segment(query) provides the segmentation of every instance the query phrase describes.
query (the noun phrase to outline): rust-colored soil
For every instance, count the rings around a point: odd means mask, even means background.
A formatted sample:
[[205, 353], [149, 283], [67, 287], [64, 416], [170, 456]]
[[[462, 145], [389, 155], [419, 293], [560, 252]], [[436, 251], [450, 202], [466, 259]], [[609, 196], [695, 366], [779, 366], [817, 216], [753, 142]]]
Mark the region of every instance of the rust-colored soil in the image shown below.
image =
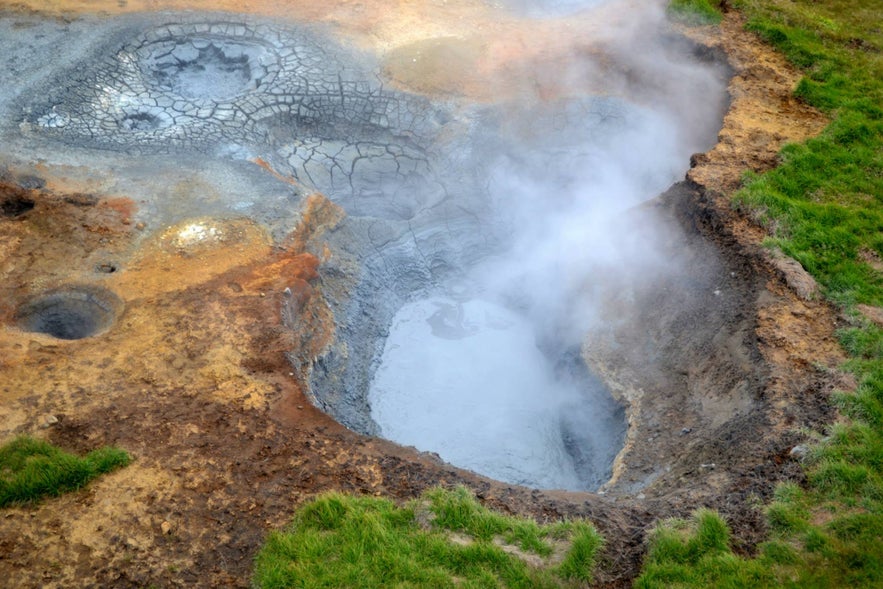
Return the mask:
[[[321, 235], [338, 221], [342, 212], [319, 195], [309, 198], [287, 241], [275, 245], [264, 228], [247, 219], [187, 218], [171, 228], [133, 225], [134, 204], [123, 196], [78, 193], [58, 182], [43, 190], [23, 189], [10, 177], [0, 187], [0, 201], [34, 204], [30, 211], [13, 204], [0, 220], [0, 439], [19, 433], [44, 436], [66, 448], [82, 451], [112, 443], [132, 452], [136, 462], [80, 491], [33, 507], [6, 509], [0, 516], [0, 578], [9, 587], [248, 587], [252, 560], [266, 532], [285, 523], [297, 505], [319, 492], [332, 489], [410, 499], [429, 485], [466, 483], [491, 507], [545, 519], [578, 515], [589, 516], [609, 538], [599, 578], [603, 586], [626, 586], [636, 573], [647, 527], [657, 518], [707, 504], [725, 510], [747, 550], [761, 532], [757, 510], [735, 499], [768, 493], [774, 482], [799, 471], [781, 451], [784, 437], [808, 415], [817, 420], [831, 416], [825, 394], [837, 381], [820, 367], [836, 367], [842, 359], [832, 334], [836, 318], [825, 304], [813, 299], [810, 286], [802, 299], [790, 285], [800, 284], [800, 269], [772, 258], [758, 245], [763, 233], [730, 210], [726, 200], [744, 169], [768, 169], [783, 142], [799, 140], [818, 132], [826, 121], [789, 96], [797, 76], [780, 58], [742, 30], [738, 17], [730, 15], [719, 30], [703, 32], [702, 43], [723, 48], [733, 64], [732, 105], [716, 148], [697, 159], [688, 176], [695, 190], [684, 206], [691, 223], [730, 251], [763, 285], [763, 294], [747, 312], [747, 337], [756, 341], [765, 378], [758, 403], [769, 439], [756, 440], [755, 453], [734, 457], [730, 466], [708, 477], [686, 470], [663, 477], [645, 496], [544, 493], [494, 483], [441, 464], [431, 456], [347, 431], [310, 405], [303, 393], [303, 370], [333, 336], [334, 323], [314, 280], [326, 254]], [[97, 337], [65, 342], [16, 328], [16, 308], [31, 296], [67, 284], [98, 284], [116, 293], [125, 303], [114, 327]], [[307, 19], [357, 23], [380, 39], [419, 20], [424, 29], [408, 42], [451, 34], [452, 24], [480, 7], [441, 10], [450, 20], [428, 26], [417, 4], [300, 2], [231, 2], [229, 8], [263, 13], [288, 9]], [[438, 42], [417, 48], [435, 59], [474, 59], [476, 47]], [[142, 2], [119, 2], [123, 10], [166, 7], [225, 8], [225, 3], [192, 1]], [[398, 70], [404, 82], [439, 92], [451, 82]], [[643, 420], [655, 410], [673, 432], [686, 426], [684, 412], [643, 407]], [[59, 10], [106, 9], [109, 4], [84, 1], [50, 4]], [[726, 412], [729, 404], [710, 397], [700, 415]], [[672, 447], [650, 444], [640, 451], [647, 462]], [[291, 313], [297, 330], [283, 328], [280, 312]], [[286, 353], [303, 360], [303, 367], [289, 364]]]
[[[764, 359], [784, 372], [773, 372], [767, 386], [768, 390], [782, 396], [774, 402], [781, 409], [795, 401], [794, 395], [801, 395], [806, 385], [799, 375], [811, 372], [813, 367], [837, 366], [843, 360], [842, 351], [832, 335], [837, 319], [828, 305], [822, 302], [813, 279], [797, 262], [759, 246], [765, 236], [764, 230], [748, 219], [731, 212], [728, 202], [729, 195], [740, 186], [740, 177], [745, 170], [764, 171], [778, 164], [778, 151], [787, 143], [799, 142], [818, 134], [828, 122], [822, 114], [796, 99], [791, 93], [801, 75], [780, 56], [743, 29], [743, 21], [736, 13], [730, 13], [720, 27], [720, 34], [708, 38], [698, 31], [696, 38], [712, 47], [721, 47], [736, 72], [728, 88], [732, 101], [716, 145], [712, 150], [695, 158], [687, 179], [703, 189], [703, 207], [716, 210], [723, 227], [712, 227], [751, 252], [753, 257], [769, 276], [767, 287], [772, 295], [760, 303], [758, 315], [757, 336]], [[790, 423], [774, 420], [775, 426], [788, 427]]]

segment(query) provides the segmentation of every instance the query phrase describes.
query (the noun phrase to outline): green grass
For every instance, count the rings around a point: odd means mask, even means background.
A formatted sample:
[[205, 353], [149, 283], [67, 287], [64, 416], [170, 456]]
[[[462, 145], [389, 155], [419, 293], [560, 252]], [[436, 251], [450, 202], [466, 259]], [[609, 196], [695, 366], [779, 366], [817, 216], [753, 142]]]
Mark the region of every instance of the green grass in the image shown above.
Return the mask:
[[550, 588], [583, 586], [590, 581], [596, 554], [602, 543], [594, 528], [586, 522], [574, 521], [542, 526], [531, 520], [502, 516], [481, 506], [467, 490], [461, 487], [453, 491], [438, 489], [428, 491], [419, 499], [401, 507], [383, 498], [349, 496], [336, 493], [324, 494], [300, 508], [287, 530], [271, 533], [256, 559], [254, 583], [262, 589], [301, 587], [377, 588], [394, 587], [499, 587]]
[[717, 24], [721, 21], [722, 17], [720, 13], [710, 0], [672, 0], [668, 7], [668, 12], [669, 16], [678, 21], [693, 25]]
[[14, 439], [0, 447], [0, 507], [18, 504], [35, 503], [47, 496], [55, 496], [79, 489], [98, 476], [128, 464], [132, 460], [127, 453], [117, 448], [107, 447], [96, 450], [81, 458], [66, 452], [44, 441], [25, 436]]
[[857, 304], [883, 306], [883, 51], [883, 7], [878, 0], [737, 0], [734, 5], [748, 17], [747, 27], [778, 48], [806, 74], [794, 91], [799, 98], [827, 113], [833, 121], [819, 137], [800, 145], [788, 145], [781, 153], [781, 166], [763, 175], [747, 175], [745, 186], [735, 197], [734, 204], [766, 225], [771, 234], [768, 244], [795, 258], [817, 279], [826, 296], [840, 305], [853, 324], [839, 333], [840, 341], [851, 358], [844, 368], [853, 372], [859, 383], [857, 391], [837, 394], [834, 399], [846, 419], [827, 430], [805, 461], [808, 483], [805, 488], [783, 484], [765, 513], [772, 533], [755, 558], [739, 558], [730, 550], [727, 528], [718, 515], [705, 511], [698, 512], [691, 521], [665, 521], [656, 530], [637, 587], [883, 587], [883, 331], [854, 312]]
[[635, 585], [640, 589], [663, 587], [770, 587], [777, 586], [776, 578], [765, 562], [740, 559], [733, 554], [729, 545], [730, 531], [723, 520], [713, 512], [704, 509], [696, 512], [690, 521], [676, 520], [667, 522], [657, 528], [651, 540], [651, 546], [642, 575]]
[[793, 2], [779, 0], [768, 2], [745, 1], [741, 5], [749, 17], [748, 28], [780, 49], [790, 60], [805, 70], [805, 76], [794, 91], [801, 99], [834, 117], [832, 123], [820, 136], [800, 145], [789, 145], [781, 152], [782, 165], [767, 174], [749, 178], [746, 188], [736, 197], [737, 204], [769, 226], [773, 234], [770, 242], [801, 263], [821, 283], [829, 297], [845, 306], [861, 303], [883, 305], [883, 274], [868, 261], [883, 260], [883, 59], [882, 9], [876, 0]]

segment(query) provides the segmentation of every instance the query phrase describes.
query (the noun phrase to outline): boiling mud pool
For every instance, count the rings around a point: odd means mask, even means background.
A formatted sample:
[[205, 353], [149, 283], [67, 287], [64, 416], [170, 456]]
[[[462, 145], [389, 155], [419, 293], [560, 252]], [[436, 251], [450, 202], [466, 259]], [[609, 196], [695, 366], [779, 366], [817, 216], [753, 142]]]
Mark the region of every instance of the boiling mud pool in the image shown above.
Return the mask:
[[611, 462], [621, 443], [621, 433], [606, 431], [623, 420], [612, 415], [616, 410], [612, 403], [599, 403], [593, 412], [591, 398], [603, 391], [585, 389], [595, 384], [555, 369], [555, 364], [537, 347], [535, 331], [525, 318], [493, 302], [476, 299], [461, 302], [436, 296], [407, 304], [395, 315], [369, 394], [372, 416], [385, 438], [426, 451], [435, 452], [450, 463], [505, 482], [541, 488], [594, 489], [608, 477]]

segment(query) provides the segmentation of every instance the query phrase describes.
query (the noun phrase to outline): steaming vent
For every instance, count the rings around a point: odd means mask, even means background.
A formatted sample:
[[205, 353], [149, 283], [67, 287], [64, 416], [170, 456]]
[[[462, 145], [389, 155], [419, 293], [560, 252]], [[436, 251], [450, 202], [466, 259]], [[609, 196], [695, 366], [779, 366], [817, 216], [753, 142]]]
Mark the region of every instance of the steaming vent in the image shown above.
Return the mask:
[[623, 411], [599, 382], [590, 375], [577, 350], [540, 349], [535, 329], [524, 316], [506, 306], [481, 299], [431, 297], [405, 305], [396, 313], [369, 394], [371, 415], [385, 438], [435, 452], [452, 463], [502, 481], [534, 487], [593, 491], [610, 478], [612, 462], [623, 444], [625, 428]]

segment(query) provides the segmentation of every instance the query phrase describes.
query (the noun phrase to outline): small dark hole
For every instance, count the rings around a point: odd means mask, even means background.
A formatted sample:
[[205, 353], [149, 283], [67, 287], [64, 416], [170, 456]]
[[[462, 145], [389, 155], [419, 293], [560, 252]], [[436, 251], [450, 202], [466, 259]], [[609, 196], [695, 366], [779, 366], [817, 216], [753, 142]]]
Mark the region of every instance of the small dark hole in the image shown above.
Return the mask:
[[126, 115], [119, 123], [124, 128], [131, 131], [151, 131], [160, 127], [161, 123], [160, 119], [156, 116], [150, 113], [144, 112], [137, 112]]
[[115, 264], [111, 263], [101, 263], [96, 266], [96, 271], [102, 273], [106, 273], [108, 274], [116, 272], [118, 268]]
[[19, 196], [13, 196], [15, 197], [8, 198], [0, 202], [0, 211], [2, 211], [2, 215], [8, 217], [17, 217], [31, 210], [35, 207], [35, 201]]

